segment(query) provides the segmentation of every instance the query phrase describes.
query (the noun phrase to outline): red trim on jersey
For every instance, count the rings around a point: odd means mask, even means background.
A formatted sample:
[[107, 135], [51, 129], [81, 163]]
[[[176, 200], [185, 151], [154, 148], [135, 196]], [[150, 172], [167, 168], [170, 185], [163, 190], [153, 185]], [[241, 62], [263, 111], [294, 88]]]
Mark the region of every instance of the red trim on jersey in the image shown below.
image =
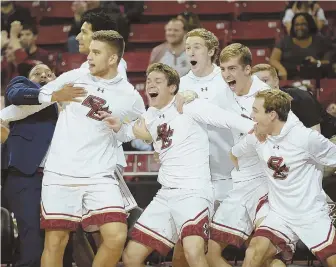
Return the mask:
[[[224, 242], [228, 244], [233, 245], [236, 247], [240, 248], [244, 243], [245, 241], [241, 236], [230, 233], [223, 231], [221, 231], [210, 226], [210, 239], [215, 241], [218, 242]], [[237, 229], [234, 230], [241, 232]]]
[[[334, 255], [336, 255], [336, 235], [335, 235], [331, 244], [320, 250], [315, 252], [314, 254], [319, 260], [324, 261], [328, 258]], [[327, 237], [326, 240], [315, 246], [311, 248], [311, 250], [316, 248], [316, 247], [320, 246], [329, 241], [330, 236], [332, 231], [333, 226], [334, 225], [330, 224], [330, 229]]]
[[[134, 227], [131, 232], [131, 239], [135, 241], [151, 248], [155, 250], [164, 256], [167, 256], [170, 251], [174, 245], [174, 243], [156, 232], [143, 225], [140, 225], [143, 227], [148, 230], [148, 231], [153, 233], [153, 235], [150, 235], [139, 230], [138, 228]], [[159, 236], [167, 241], [172, 244], [172, 247], [170, 247], [161, 241], [155, 238], [155, 236]]]
[[82, 227], [85, 229], [89, 226], [93, 225], [100, 226], [104, 224], [114, 222], [118, 222], [122, 223], [127, 224], [127, 217], [126, 213], [120, 212], [115, 212], [111, 211], [113, 212], [109, 212], [91, 215], [91, 216], [82, 220]]
[[259, 197], [258, 203], [256, 209], [256, 215], [257, 213], [261, 208], [264, 204], [268, 202], [268, 194], [265, 194], [265, 195], [260, 198]]
[[[206, 242], [209, 238], [209, 233], [210, 235], [209, 228], [209, 213], [208, 208], [206, 208], [198, 214], [192, 219], [188, 220], [182, 225], [181, 230], [181, 235], [180, 239], [183, 240], [184, 237], [190, 236], [194, 235], [202, 237]], [[195, 222], [203, 215], [205, 217], [199, 220], [199, 222]]]
[[274, 234], [271, 230], [273, 230], [280, 233], [289, 240], [290, 240], [286, 235], [279, 231], [274, 229], [270, 228], [270, 230], [265, 229], [265, 226], [263, 226], [263, 229], [257, 228], [253, 236], [254, 237], [262, 236], [270, 240], [274, 246], [280, 248], [281, 250], [281, 252], [285, 261], [288, 261], [292, 259], [294, 252], [291, 248], [286, 240], [281, 238]]

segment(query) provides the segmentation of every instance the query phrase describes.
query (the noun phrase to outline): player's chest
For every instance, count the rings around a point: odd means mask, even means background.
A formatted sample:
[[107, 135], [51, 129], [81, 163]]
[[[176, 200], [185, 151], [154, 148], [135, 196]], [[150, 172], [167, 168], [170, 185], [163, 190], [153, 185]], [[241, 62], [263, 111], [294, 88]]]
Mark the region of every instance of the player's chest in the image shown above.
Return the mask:
[[71, 103], [69, 106], [69, 111], [73, 113], [76, 116], [85, 116], [88, 118], [98, 121], [100, 120], [98, 115], [99, 111], [104, 111], [110, 113], [120, 118], [123, 118], [127, 116], [127, 112], [132, 108], [133, 102], [133, 98], [126, 94], [121, 93], [116, 90], [111, 89], [106, 86], [100, 86], [89, 84], [75, 84], [75, 86], [84, 87], [87, 92], [87, 97], [81, 98], [81, 102], [77, 103]]
[[[157, 152], [169, 150], [168, 149], [181, 143], [188, 137], [190, 128], [193, 124], [193, 121], [188, 117], [184, 115], [178, 114], [177, 111], [175, 115], [167, 113], [160, 114], [150, 126], [150, 131], [154, 141], [154, 147]], [[170, 117], [169, 115], [174, 115]]]
[[259, 157], [263, 159], [262, 161], [265, 166], [265, 169], [269, 175], [276, 179], [285, 180], [290, 172], [292, 173], [299, 172], [309, 159], [307, 153], [302, 149], [286, 142], [278, 143], [274, 143], [267, 141], [267, 142], [257, 147], [257, 151], [259, 155]]

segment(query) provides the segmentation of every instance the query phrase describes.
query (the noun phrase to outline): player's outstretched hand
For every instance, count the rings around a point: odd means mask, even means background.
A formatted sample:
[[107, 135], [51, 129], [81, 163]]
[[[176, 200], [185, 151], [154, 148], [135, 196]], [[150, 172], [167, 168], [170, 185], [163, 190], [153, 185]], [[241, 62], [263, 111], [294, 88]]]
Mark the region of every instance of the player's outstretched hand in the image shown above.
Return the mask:
[[196, 92], [189, 90], [183, 92], [182, 93], [178, 93], [175, 98], [175, 104], [178, 112], [181, 114], [183, 113], [183, 105], [191, 102], [197, 98], [198, 96]]
[[114, 116], [111, 114], [107, 112], [103, 111], [98, 111], [98, 115], [99, 119], [100, 119], [110, 128], [115, 132], [117, 133], [120, 129], [122, 125], [121, 121], [118, 117]]
[[266, 141], [267, 135], [265, 134], [260, 133], [259, 129], [258, 128], [258, 124], [255, 124], [253, 130], [252, 128], [249, 132], [249, 134], [253, 134], [254, 133], [260, 143], [262, 143]]
[[151, 136], [148, 130], [147, 129], [144, 118], [141, 118], [137, 120], [133, 127], [133, 132], [136, 138], [139, 139], [143, 140], [147, 142], [151, 142], [153, 141]]
[[60, 90], [53, 92], [52, 97], [52, 102], [82, 102], [82, 100], [77, 98], [82, 98], [86, 96], [87, 95], [87, 91], [84, 88], [80, 87], [76, 87], [72, 84], [65, 84]]
[[158, 152], [154, 152], [153, 157], [156, 163], [162, 163], [160, 162], [159, 153]]

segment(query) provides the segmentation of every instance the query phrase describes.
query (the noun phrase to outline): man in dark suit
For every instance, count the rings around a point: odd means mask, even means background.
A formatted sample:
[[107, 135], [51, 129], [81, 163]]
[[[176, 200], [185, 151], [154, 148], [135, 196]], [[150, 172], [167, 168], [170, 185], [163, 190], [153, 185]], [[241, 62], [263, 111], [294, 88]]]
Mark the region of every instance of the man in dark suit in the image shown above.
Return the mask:
[[[7, 159], [5, 163], [8, 168], [8, 176], [5, 182], [4, 189], [4, 194], [10, 210], [14, 213], [17, 223], [19, 233], [20, 245], [20, 255], [16, 266], [22, 266], [39, 267], [41, 256], [43, 249], [43, 239], [40, 228], [40, 207], [41, 189], [44, 164], [54, 131], [58, 116], [58, 105], [55, 103], [30, 116], [20, 120], [11, 122], [9, 126], [10, 132], [2, 156]], [[11, 80], [6, 91], [6, 96], [10, 104], [19, 105], [31, 105], [37, 98], [41, 87], [56, 78], [48, 66], [40, 64], [33, 68], [29, 74], [29, 79], [19, 76]], [[57, 101], [74, 101], [72, 92], [79, 89], [68, 85], [57, 92]]]

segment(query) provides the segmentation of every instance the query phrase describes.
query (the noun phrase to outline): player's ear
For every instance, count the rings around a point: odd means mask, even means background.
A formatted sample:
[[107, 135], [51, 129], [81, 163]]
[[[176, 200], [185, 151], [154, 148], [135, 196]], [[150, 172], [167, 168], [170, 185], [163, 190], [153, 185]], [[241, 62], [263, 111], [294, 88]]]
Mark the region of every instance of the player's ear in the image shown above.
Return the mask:
[[251, 75], [251, 66], [250, 65], [246, 65], [244, 69], [245, 74], [247, 75]]
[[171, 95], [174, 95], [177, 88], [177, 86], [175, 85], [170, 85], [169, 87], [169, 91]]
[[113, 65], [116, 64], [117, 65], [118, 58], [117, 54], [111, 54], [109, 58], [109, 65]]
[[215, 51], [215, 49], [212, 49], [208, 51], [208, 55], [211, 57], [214, 55]]

